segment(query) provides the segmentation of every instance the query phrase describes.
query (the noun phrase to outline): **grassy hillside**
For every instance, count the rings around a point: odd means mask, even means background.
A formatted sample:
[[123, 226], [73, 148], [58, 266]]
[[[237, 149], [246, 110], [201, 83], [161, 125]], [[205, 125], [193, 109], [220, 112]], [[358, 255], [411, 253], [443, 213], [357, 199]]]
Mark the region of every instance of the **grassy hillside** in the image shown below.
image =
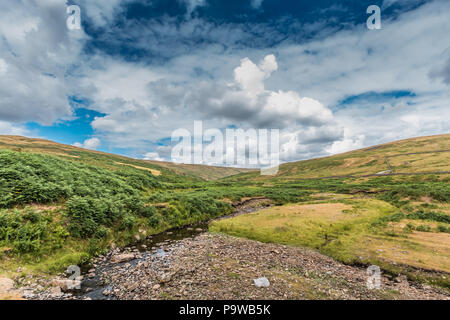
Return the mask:
[[99, 159], [100, 166], [80, 162], [55, 156], [7, 150], [0, 150], [0, 273], [21, 266], [27, 271], [50, 272], [59, 271], [71, 264], [79, 264], [98, 254], [114, 243], [121, 246], [131, 243], [144, 235], [157, 233], [167, 229], [210, 219], [231, 212], [231, 205], [201, 194], [192, 195], [173, 200], [165, 208], [157, 208], [148, 200], [151, 195], [161, 193], [169, 193], [179, 189], [196, 188], [194, 181], [167, 171], [160, 175], [128, 165], [108, 167], [104, 158]]
[[240, 179], [244, 177], [259, 180], [289, 180], [341, 176], [359, 176], [395, 173], [393, 174], [405, 173], [436, 172], [450, 172], [450, 134], [416, 138], [393, 142], [323, 158], [287, 163], [280, 166], [280, 169], [276, 177], [272, 177], [268, 176], [264, 177], [260, 176], [256, 173], [250, 173], [235, 177]]
[[[149, 200], [151, 195], [194, 188], [205, 181], [191, 172], [185, 172], [181, 169], [176, 172], [163, 166], [140, 160], [58, 144], [50, 141], [12, 136], [0, 136], [0, 272], [13, 269], [20, 265], [26, 270], [49, 271], [61, 270], [71, 264], [77, 264], [86, 260], [102, 251], [112, 243], [123, 245], [133, 242], [144, 234], [152, 234], [174, 227], [205, 220], [230, 212], [231, 208], [230, 204], [216, 200], [201, 194], [175, 199], [165, 208], [155, 208]], [[223, 170], [228, 174], [232, 174], [234, 170]], [[214, 168], [216, 176], [220, 168]]]
[[40, 139], [34, 139], [18, 136], [0, 136], [0, 149], [6, 149], [31, 153], [53, 155], [68, 160], [101, 167], [112, 170], [119, 170], [126, 166], [131, 166], [141, 170], [146, 170], [151, 172], [156, 175], [161, 175], [168, 178], [181, 175], [196, 180], [213, 180], [222, 178], [245, 172], [251, 172], [252, 170], [245, 169], [192, 165], [178, 165], [173, 163], [167, 162], [148, 161], [133, 159], [117, 155], [83, 149], [46, 140]]
[[147, 162], [163, 167], [170, 169], [177, 173], [181, 174], [190, 175], [195, 177], [199, 177], [207, 181], [216, 180], [235, 175], [242, 173], [256, 172], [258, 170], [240, 168], [222, 167], [202, 165], [184, 164], [178, 164], [170, 162], [148, 161]]

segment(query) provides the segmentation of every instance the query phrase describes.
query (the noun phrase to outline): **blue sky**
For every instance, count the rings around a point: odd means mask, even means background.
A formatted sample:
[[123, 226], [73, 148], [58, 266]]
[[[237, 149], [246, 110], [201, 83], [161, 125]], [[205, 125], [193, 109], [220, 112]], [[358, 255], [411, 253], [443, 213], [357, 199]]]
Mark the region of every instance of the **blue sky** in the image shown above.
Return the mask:
[[[450, 44], [446, 41], [450, 28], [447, 22], [450, 3], [444, 0], [350, 0], [346, 1], [214, 0], [89, 0], [67, 1], [61, 0], [23, 1], [5, 0], [0, 6], [0, 134], [16, 134], [45, 138], [67, 144], [122, 154], [138, 158], [170, 159], [170, 133], [179, 128], [192, 128], [194, 120], [202, 120], [209, 128], [276, 128], [281, 130], [282, 161], [290, 161], [327, 155], [402, 138], [449, 132]], [[66, 26], [66, 5], [80, 5], [82, 30], [69, 30]], [[381, 8], [382, 30], [367, 30], [367, 6], [376, 4]]]

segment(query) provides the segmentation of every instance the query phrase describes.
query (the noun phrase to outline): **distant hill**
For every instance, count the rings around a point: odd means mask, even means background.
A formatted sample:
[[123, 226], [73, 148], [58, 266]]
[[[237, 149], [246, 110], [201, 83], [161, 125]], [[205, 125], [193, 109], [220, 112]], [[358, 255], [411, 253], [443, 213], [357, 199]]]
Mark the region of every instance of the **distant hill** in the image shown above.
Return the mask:
[[259, 171], [246, 169], [200, 165], [177, 164], [169, 162], [139, 160], [102, 152], [83, 149], [42, 139], [34, 139], [18, 136], [0, 136], [0, 148], [43, 154], [48, 154], [103, 167], [112, 169], [127, 165], [143, 170], [151, 171], [155, 175], [165, 174], [170, 176], [177, 175], [182, 175], [193, 179], [212, 180], [227, 178], [232, 180], [244, 178], [262, 180], [287, 180], [351, 176], [365, 176], [369, 175], [429, 173], [438, 172], [450, 172], [450, 134], [414, 138], [392, 142], [332, 156], [283, 164], [276, 176], [260, 176]]
[[277, 176], [261, 176], [257, 173], [249, 173], [230, 178], [231, 179], [253, 178], [259, 180], [288, 180], [333, 177], [378, 175], [391, 174], [409, 174], [443, 172], [450, 172], [450, 134], [413, 138], [370, 147], [333, 156], [302, 161], [287, 163], [280, 166]]
[[193, 176], [199, 177], [207, 181], [212, 180], [216, 180], [227, 177], [243, 173], [257, 172], [253, 169], [223, 167], [203, 165], [185, 164], [180, 164], [169, 162], [149, 161], [145, 161], [147, 162], [173, 170], [175, 172], [182, 174], [189, 174]]
[[181, 175], [195, 179], [208, 180], [214, 180], [246, 172], [251, 172], [254, 170], [245, 169], [196, 165], [180, 165], [168, 162], [148, 161], [129, 158], [122, 156], [95, 151], [62, 144], [47, 140], [30, 138], [19, 136], [5, 136], [0, 135], [0, 149], [10, 149], [10, 150], [52, 155], [75, 161], [107, 168], [108, 169], [115, 169], [124, 166], [131, 166], [135, 168], [152, 172], [156, 176], [164, 174], [171, 176], [176, 175]]

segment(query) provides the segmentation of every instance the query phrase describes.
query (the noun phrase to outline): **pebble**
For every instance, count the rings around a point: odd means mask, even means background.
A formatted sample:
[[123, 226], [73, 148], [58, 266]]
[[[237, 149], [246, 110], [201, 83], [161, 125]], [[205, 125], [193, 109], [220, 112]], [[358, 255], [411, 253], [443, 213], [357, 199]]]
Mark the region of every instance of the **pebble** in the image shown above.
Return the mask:
[[255, 279], [254, 278], [254, 283], [256, 287], [269, 287], [270, 285], [270, 283], [268, 279], [264, 277], [261, 278]]

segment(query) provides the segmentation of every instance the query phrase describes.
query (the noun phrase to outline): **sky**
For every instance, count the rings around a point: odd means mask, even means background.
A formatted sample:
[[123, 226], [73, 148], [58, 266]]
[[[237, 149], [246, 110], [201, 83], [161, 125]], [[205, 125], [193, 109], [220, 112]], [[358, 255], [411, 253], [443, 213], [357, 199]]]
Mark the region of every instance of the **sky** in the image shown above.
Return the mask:
[[[399, 139], [450, 132], [450, 22], [450, 0], [378, 0], [317, 1], [256, 0], [1, 0], [0, 5], [0, 133], [43, 138], [62, 143], [144, 159], [170, 160], [172, 132], [180, 128], [192, 129], [195, 121], [203, 121], [204, 128], [280, 129], [280, 156], [282, 161], [292, 161], [330, 155]], [[66, 25], [68, 5], [78, 5], [81, 10], [81, 30], [70, 30]], [[365, 24], [369, 16], [366, 11], [371, 4], [381, 7], [381, 30], [369, 30]]]

